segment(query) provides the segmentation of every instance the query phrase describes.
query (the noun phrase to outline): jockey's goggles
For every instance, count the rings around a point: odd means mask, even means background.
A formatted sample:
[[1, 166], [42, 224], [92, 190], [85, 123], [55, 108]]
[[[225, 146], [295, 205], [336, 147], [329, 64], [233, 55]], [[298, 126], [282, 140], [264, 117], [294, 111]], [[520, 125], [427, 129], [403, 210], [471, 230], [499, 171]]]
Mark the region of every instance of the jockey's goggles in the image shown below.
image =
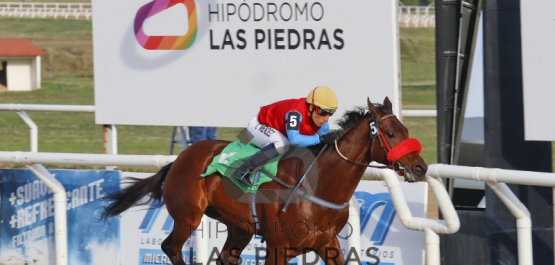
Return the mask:
[[321, 116], [331, 116], [337, 111], [334, 109], [322, 109], [316, 106], [315, 105], [318, 114]]

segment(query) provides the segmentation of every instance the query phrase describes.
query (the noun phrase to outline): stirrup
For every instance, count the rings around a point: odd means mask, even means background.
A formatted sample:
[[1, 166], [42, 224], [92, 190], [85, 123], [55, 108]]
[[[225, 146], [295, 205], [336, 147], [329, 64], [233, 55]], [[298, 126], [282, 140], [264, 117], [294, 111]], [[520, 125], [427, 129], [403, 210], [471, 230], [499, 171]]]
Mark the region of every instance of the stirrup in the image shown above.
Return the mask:
[[249, 177], [252, 172], [252, 171], [247, 169], [247, 170], [242, 171], [238, 173], [236, 179], [240, 181], [244, 184], [249, 187], [252, 187], [253, 185], [254, 184], [250, 181]]

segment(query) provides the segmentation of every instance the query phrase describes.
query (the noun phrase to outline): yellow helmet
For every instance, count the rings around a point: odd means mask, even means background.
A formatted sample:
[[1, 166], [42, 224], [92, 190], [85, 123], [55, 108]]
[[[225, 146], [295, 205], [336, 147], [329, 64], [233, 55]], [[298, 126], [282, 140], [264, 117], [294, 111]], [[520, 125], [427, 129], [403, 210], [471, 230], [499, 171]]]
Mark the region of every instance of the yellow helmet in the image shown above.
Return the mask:
[[318, 86], [310, 91], [306, 99], [307, 103], [317, 106], [321, 109], [328, 110], [336, 110], [338, 107], [338, 100], [336, 95], [334, 91], [330, 88], [326, 86]]

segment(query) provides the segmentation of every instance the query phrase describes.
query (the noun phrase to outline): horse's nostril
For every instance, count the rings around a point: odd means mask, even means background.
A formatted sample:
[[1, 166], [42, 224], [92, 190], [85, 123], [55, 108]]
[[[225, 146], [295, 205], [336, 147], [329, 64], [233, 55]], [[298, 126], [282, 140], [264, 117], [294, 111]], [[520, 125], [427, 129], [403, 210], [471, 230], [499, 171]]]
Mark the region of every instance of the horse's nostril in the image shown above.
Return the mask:
[[421, 176], [425, 173], [424, 168], [422, 165], [416, 165], [413, 167], [413, 171], [416, 175]]

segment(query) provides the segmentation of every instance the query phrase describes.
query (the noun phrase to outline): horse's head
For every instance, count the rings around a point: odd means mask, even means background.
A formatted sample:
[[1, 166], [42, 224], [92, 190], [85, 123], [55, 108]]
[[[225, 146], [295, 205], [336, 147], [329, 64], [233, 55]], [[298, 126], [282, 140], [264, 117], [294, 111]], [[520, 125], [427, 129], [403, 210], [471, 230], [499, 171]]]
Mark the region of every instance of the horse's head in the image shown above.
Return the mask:
[[371, 103], [369, 97], [367, 102], [371, 117], [368, 124], [369, 134], [372, 139], [371, 157], [377, 162], [388, 165], [404, 176], [406, 181], [413, 182], [424, 180], [427, 169], [427, 165], [419, 154], [422, 148], [418, 140], [409, 137], [408, 129], [393, 115], [392, 104], [386, 96], [382, 105]]

